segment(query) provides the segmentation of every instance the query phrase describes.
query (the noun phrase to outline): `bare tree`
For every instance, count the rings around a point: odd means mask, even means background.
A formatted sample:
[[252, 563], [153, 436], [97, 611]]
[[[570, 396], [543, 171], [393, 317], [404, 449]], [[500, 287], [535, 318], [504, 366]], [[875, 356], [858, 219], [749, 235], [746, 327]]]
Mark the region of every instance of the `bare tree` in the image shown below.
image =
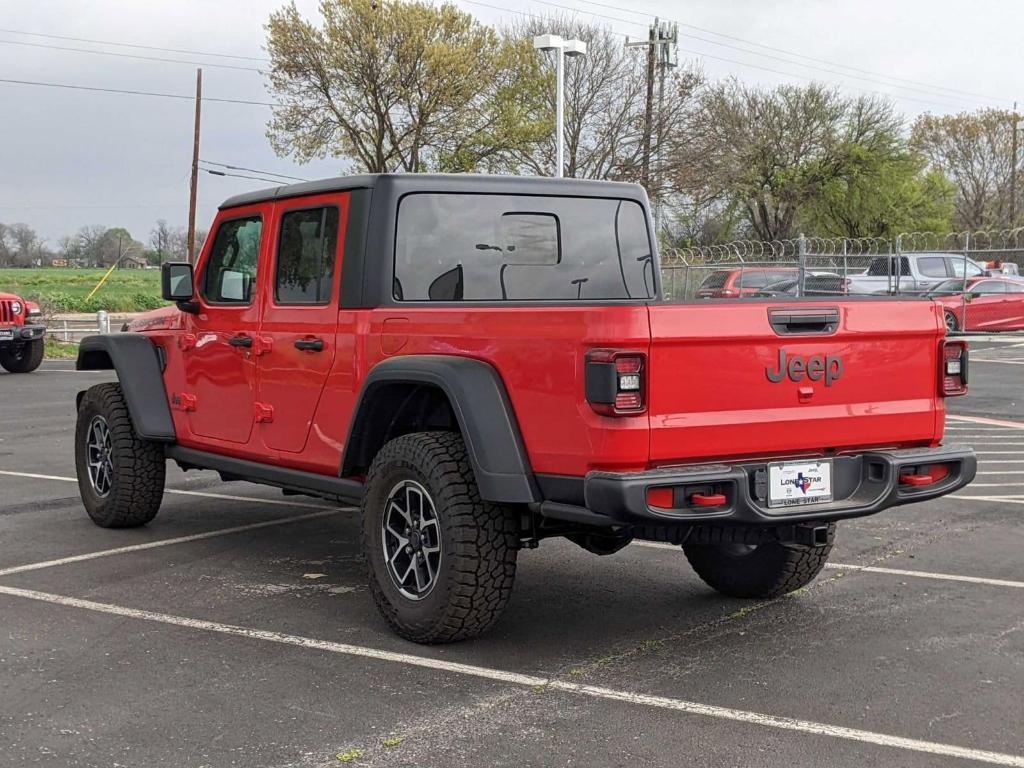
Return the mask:
[[169, 254], [170, 248], [171, 229], [168, 225], [166, 219], [158, 219], [150, 234], [149, 244], [156, 256], [157, 264], [162, 264]]
[[[537, 35], [552, 33], [585, 41], [588, 47], [587, 56], [569, 61], [565, 68], [565, 126], [566, 176], [597, 179], [639, 180], [640, 172], [646, 86], [646, 58], [644, 52], [625, 48], [623, 38], [604, 26], [586, 23], [572, 16], [554, 15], [544, 18], [533, 17], [505, 28], [504, 35], [511, 40], [530, 40]], [[652, 142], [652, 155], [668, 159], [672, 155], [667, 146], [676, 139], [671, 128], [689, 108], [703, 76], [695, 69], [680, 69], [667, 76], [660, 120], [656, 120]], [[550, 128], [543, 141], [515, 155], [516, 162], [510, 169], [537, 174], [552, 174], [555, 164], [555, 147], [553, 132]], [[555, 110], [553, 85], [545, 91], [551, 123]], [[545, 66], [551, 82], [554, 69], [553, 59], [545, 59]]]
[[[960, 229], [973, 229], [1014, 226], [1009, 220], [1011, 177], [1013, 167], [1012, 150], [1013, 113], [1004, 110], [989, 109], [971, 113], [938, 116], [929, 114], [920, 115], [912, 127], [912, 140], [933, 166], [944, 174], [956, 185], [957, 193], [955, 218]], [[1024, 191], [1018, 185], [1018, 211], [1024, 198]]]

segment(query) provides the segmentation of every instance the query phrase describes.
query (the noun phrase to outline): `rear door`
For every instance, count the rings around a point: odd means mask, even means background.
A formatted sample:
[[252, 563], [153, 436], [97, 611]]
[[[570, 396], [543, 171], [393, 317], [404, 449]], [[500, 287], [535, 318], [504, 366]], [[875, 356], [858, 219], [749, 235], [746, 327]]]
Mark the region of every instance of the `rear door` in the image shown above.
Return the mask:
[[651, 461], [657, 463], [786, 454], [868, 446], [881, 446], [933, 439], [936, 433], [938, 321], [934, 303], [921, 301], [863, 300], [842, 302], [821, 300], [783, 303], [777, 301], [737, 302], [729, 306], [708, 303], [651, 305], [650, 397]]
[[1002, 326], [1003, 330], [1018, 330], [1024, 328], [1024, 283], [1012, 282], [1006, 282], [1006, 288], [1007, 292], [1005, 302], [1004, 321]]
[[336, 339], [341, 253], [350, 192], [332, 195], [291, 199], [277, 203], [271, 239], [272, 251], [270, 289], [263, 298], [263, 310], [259, 336], [259, 394], [255, 412], [262, 438], [268, 448], [291, 453], [301, 452], [305, 447], [318, 404], [337, 352]]

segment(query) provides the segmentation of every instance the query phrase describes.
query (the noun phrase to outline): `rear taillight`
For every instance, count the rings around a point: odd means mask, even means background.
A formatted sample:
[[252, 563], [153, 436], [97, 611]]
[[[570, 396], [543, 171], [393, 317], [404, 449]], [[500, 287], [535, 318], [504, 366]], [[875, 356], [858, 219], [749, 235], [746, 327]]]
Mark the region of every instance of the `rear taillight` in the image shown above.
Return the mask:
[[737, 297], [741, 294], [737, 290], [729, 288], [724, 288], [720, 290], [714, 295], [720, 298], [732, 298]]
[[587, 400], [594, 411], [602, 415], [615, 416], [634, 415], [646, 411], [646, 355], [638, 352], [597, 349], [587, 353], [585, 360], [585, 384]]
[[945, 396], [959, 396], [967, 393], [968, 375], [968, 347], [966, 342], [957, 340], [944, 340], [941, 349], [939, 378], [941, 383], [940, 393]]

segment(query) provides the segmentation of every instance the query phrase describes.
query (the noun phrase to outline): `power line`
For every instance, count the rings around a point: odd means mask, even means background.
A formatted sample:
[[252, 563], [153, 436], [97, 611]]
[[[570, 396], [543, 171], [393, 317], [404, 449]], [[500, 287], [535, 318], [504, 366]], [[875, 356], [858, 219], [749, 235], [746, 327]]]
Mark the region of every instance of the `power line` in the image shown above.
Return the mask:
[[54, 45], [50, 44], [0, 39], [0, 44], [21, 46], [79, 53], [143, 60], [147, 61], [193, 65], [254, 72], [260, 72], [258, 68], [235, 65], [214, 63], [201, 61], [173, 59], [135, 54], [120, 53], [108, 51], [93, 50]]
[[[952, 98], [943, 93], [937, 93], [930, 91], [924, 91], [919, 88], [889, 82], [818, 66], [755, 51], [693, 35], [689, 35], [690, 38], [713, 45], [732, 49], [752, 55], [774, 60], [809, 69], [821, 71], [847, 78], [855, 79], [892, 88], [897, 88], [940, 98]], [[587, 14], [597, 18], [641, 26], [645, 26], [634, 20], [595, 12], [546, 0], [531, 0], [534, 2], [551, 7], [574, 12]], [[632, 11], [619, 7], [605, 4], [591, 3], [600, 7], [611, 8], [629, 13], [642, 13], [637, 11]], [[804, 57], [797, 54], [791, 54], [783, 49], [771, 48], [778, 51], [814, 61], [813, 57]], [[743, 62], [737, 62], [708, 54], [699, 54], [733, 63], [741, 64]], [[980, 96], [987, 101], [1005, 101], [996, 97]], [[866, 71], [870, 74], [875, 74], [879, 77], [887, 78], [898, 81], [902, 78], [894, 78], [887, 75], [880, 75]], [[767, 71], [776, 71], [754, 64], [745, 64], [748, 66], [765, 69]], [[665, 20], [670, 22], [679, 23], [683, 26], [694, 28], [693, 25], [688, 25], [666, 18]], [[732, 38], [757, 46], [762, 45], [737, 38]], [[924, 85], [929, 88], [944, 90], [939, 86]], [[842, 63], [833, 66], [846, 67]], [[580, 0], [585, 3], [590, 0]], [[937, 102], [924, 102], [928, 104]], [[719, 34], [712, 31], [711, 34]], [[915, 100], [908, 97], [900, 97]], [[857, 69], [851, 67], [848, 69]]]
[[303, 178], [283, 174], [233, 165], [200, 159], [201, 163], [217, 166], [231, 170], [244, 171], [261, 174], [265, 176], [273, 176], [296, 181], [304, 182], [310, 180]]
[[[0, 83], [5, 83], [32, 86], [46, 87], [95, 92], [181, 99], [193, 101], [195, 97], [190, 95], [133, 90], [97, 87], [47, 82], [0, 78]], [[227, 103], [260, 106], [282, 106], [276, 103], [246, 100], [209, 97], [203, 97], [203, 102]]]
[[198, 169], [204, 171], [212, 175], [224, 177], [233, 177], [256, 180], [262, 181], [280, 186], [283, 183], [279, 180], [271, 179], [261, 177], [230, 173], [206, 168]]
[[15, 34], [61, 40], [141, 49], [184, 54], [267, 62], [268, 58], [240, 55], [235, 55], [183, 49], [178, 49], [138, 44], [73, 37], [0, 28], [0, 33]]
[[[962, 96], [969, 96], [989, 101], [1010, 103], [1010, 99], [947, 87], [886, 74], [804, 54], [778, 47], [765, 44], [665, 17], [666, 20], [687, 28], [794, 57], [806, 60], [886, 79]], [[576, 0], [588, 5], [640, 15], [649, 16], [656, 14], [621, 7], [591, 0]], [[636, 21], [597, 14], [581, 9], [558, 5], [544, 0], [533, 0], [544, 4], [594, 15], [599, 17], [640, 26], [645, 26]], [[712, 44], [770, 58], [774, 57], [690, 34], [691, 38]], [[808, 66], [797, 62], [787, 61], [800, 66]]]
[[[797, 73], [784, 71], [753, 63], [740, 61], [700, 51], [678, 48], [683, 52], [748, 68], [812, 82], [820, 82], [822, 78], [817, 78]], [[898, 93], [891, 93], [855, 86], [844, 86], [834, 82], [833, 85], [889, 98], [897, 98], [945, 108], [963, 106], [960, 102], [927, 100]], [[483, 2], [479, 0], [461, 0], [461, 2], [535, 19], [545, 20], [543, 16]], [[562, 5], [544, 0], [532, 0], [532, 1], [558, 8], [609, 20], [622, 21], [640, 26], [638, 22], [595, 13], [582, 9]], [[636, 37], [612, 28], [612, 32], [627, 38]], [[890, 83], [877, 82], [882, 86], [901, 88]], [[926, 94], [938, 99], [949, 98], [939, 94]], [[844, 77], [856, 77], [842, 72], [836, 73]], [[800, 66], [809, 66], [796, 62], [788, 62]], [[763, 55], [753, 51], [747, 52], [756, 55]]]

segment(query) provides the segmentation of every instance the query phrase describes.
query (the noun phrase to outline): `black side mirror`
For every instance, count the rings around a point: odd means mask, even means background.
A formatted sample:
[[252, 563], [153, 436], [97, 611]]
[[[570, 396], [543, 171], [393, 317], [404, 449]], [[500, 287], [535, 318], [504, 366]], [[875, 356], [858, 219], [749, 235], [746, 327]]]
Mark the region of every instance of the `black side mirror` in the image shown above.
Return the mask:
[[165, 262], [161, 267], [161, 282], [162, 298], [169, 301], [174, 301], [182, 311], [195, 313], [198, 309], [198, 305], [193, 301], [194, 289], [193, 268], [191, 264], [186, 262]]

